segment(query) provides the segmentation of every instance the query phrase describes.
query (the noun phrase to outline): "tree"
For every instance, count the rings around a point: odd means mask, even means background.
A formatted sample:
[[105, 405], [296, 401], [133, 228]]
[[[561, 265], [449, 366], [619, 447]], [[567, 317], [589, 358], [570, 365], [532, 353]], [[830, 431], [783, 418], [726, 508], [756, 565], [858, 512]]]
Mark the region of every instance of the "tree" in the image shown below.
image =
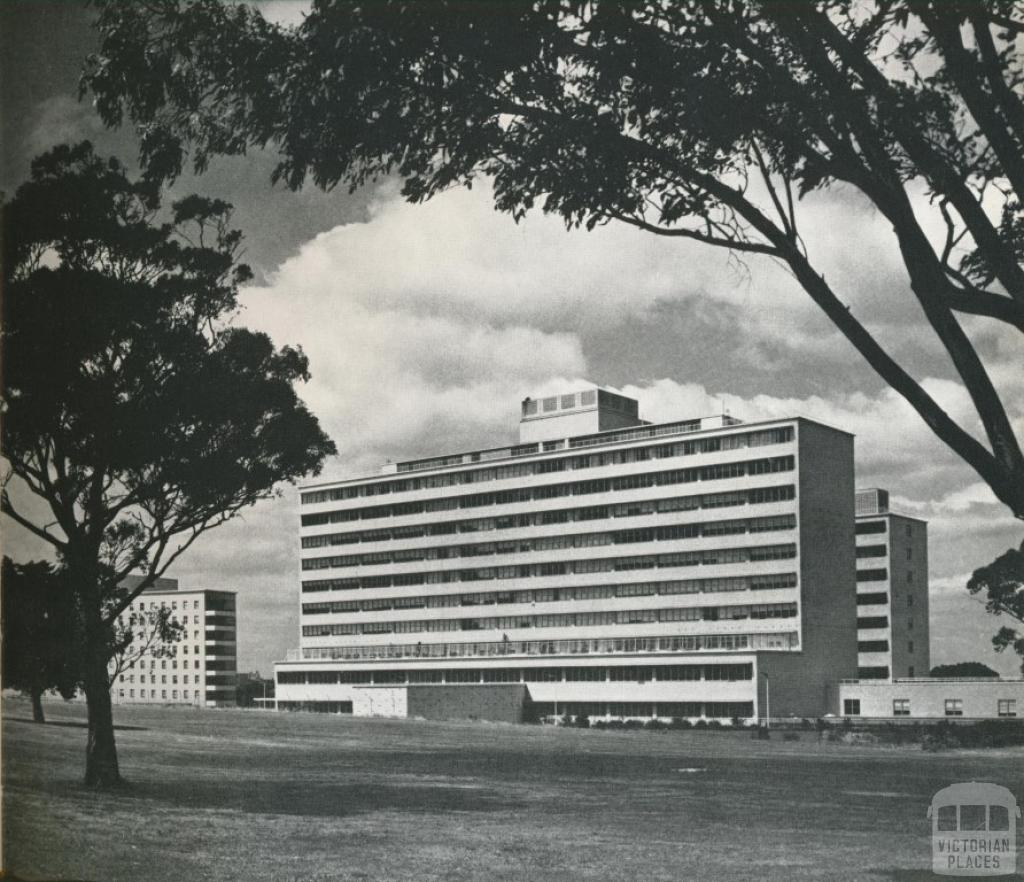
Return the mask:
[[66, 698], [74, 697], [78, 685], [74, 655], [77, 629], [73, 598], [65, 589], [62, 575], [44, 560], [20, 565], [4, 555], [2, 563], [2, 590], [0, 594], [3, 650], [2, 671], [4, 687], [26, 692], [31, 698], [34, 722], [46, 722], [41, 700], [45, 691], [56, 690]]
[[[211, 0], [99, 0], [101, 45], [82, 78], [106, 124], [136, 123], [141, 136], [141, 158], [152, 180], [177, 176], [189, 151], [199, 172], [211, 157], [274, 144], [282, 155], [274, 177], [298, 188], [308, 176], [324, 189], [396, 174], [414, 203], [482, 176], [493, 179], [495, 206], [518, 219], [535, 206], [561, 216], [571, 228], [620, 221], [657, 235], [692, 240], [778, 260], [881, 377], [905, 398], [938, 437], [973, 468], [1017, 518], [1024, 518], [1024, 456], [1000, 395], [961, 319], [982, 316], [996, 328], [1024, 330], [1024, 115], [1022, 54], [1015, 51], [1024, 23], [1013, 0], [816, 0], [799, 4], [758, 0], [655, 0], [626, 4], [610, 0], [539, 0], [498, 4], [315, 1], [303, 23], [293, 29], [271, 25], [250, 7]], [[858, 192], [890, 223], [906, 270], [907, 287], [974, 404], [985, 437], [954, 420], [879, 340], [818, 271], [802, 238], [796, 206], [801, 196], [836, 184]], [[932, 242], [921, 212], [932, 211], [946, 234]]]
[[174, 644], [180, 640], [185, 630], [181, 623], [172, 619], [172, 611], [166, 607], [131, 613], [126, 620], [123, 613], [118, 615], [111, 628], [110, 663], [108, 667], [108, 687], [112, 687], [119, 676], [147, 654], [151, 658], [170, 658], [174, 656]]
[[972, 661], [934, 666], [931, 670], [929, 676], [937, 678], [992, 677], [999, 678], [999, 673], [981, 662]]
[[[967, 586], [971, 594], [986, 593], [986, 609], [992, 614], [1005, 614], [1020, 623], [1024, 623], [1024, 544], [1020, 550], [1010, 549], [990, 564], [975, 570]], [[1024, 634], [1008, 626], [1003, 626], [992, 640], [997, 652], [1011, 648], [1024, 660]], [[1022, 662], [1022, 672], [1024, 672], [1024, 661]]]
[[[88, 143], [54, 149], [33, 161], [31, 177], [4, 207], [3, 406], [2, 445], [10, 469], [2, 496], [2, 512], [55, 550], [81, 623], [82, 681], [89, 709], [85, 782], [103, 787], [119, 781], [107, 667], [117, 648], [117, 617], [201, 535], [275, 492], [275, 484], [315, 472], [335, 448], [294, 392], [293, 383], [308, 379], [308, 361], [299, 349], [275, 349], [267, 337], [231, 324], [238, 287], [250, 274], [236, 259], [241, 235], [229, 227], [230, 205], [193, 196], [174, 203], [161, 222], [158, 190], [130, 180], [118, 160], [97, 157]], [[120, 584], [131, 571], [143, 574], [131, 589]], [[42, 504], [46, 516], [28, 514]]]

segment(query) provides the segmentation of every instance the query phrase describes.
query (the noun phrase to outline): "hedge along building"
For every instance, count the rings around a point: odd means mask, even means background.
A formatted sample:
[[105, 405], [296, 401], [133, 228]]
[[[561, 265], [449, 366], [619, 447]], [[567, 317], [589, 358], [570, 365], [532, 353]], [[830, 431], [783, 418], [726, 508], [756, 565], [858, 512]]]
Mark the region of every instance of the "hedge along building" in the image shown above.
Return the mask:
[[473, 716], [472, 689], [464, 692], [468, 704], [430, 702], [416, 695], [437, 685], [525, 684], [535, 713], [628, 718], [750, 719], [768, 713], [812, 717], [836, 710], [835, 683], [857, 671], [853, 440], [849, 434], [800, 417], [745, 424], [727, 415], [650, 425], [638, 419], [637, 402], [602, 388], [591, 388], [523, 403], [518, 445], [387, 465], [380, 476], [306, 486], [301, 493], [301, 647], [275, 666], [279, 708], [404, 714], [412, 706], [432, 706], [438, 715]]

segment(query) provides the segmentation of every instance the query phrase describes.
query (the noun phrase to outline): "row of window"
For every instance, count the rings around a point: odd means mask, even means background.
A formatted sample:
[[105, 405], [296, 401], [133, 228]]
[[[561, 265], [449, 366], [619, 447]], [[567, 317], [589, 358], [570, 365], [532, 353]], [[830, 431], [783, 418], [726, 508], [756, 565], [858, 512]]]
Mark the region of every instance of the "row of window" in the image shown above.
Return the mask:
[[302, 516], [302, 526], [313, 526], [337, 522], [444, 512], [498, 505], [507, 505], [572, 496], [580, 496], [697, 482], [792, 471], [796, 465], [792, 455], [763, 459], [621, 476], [616, 478], [605, 478], [518, 488], [494, 492], [447, 496], [424, 501], [413, 501], [389, 505]]
[[473, 669], [362, 671], [278, 671], [277, 682], [281, 685], [368, 684], [380, 685], [393, 684], [421, 684], [551, 682], [614, 682], [743, 681], [752, 679], [752, 664], [727, 664], [711, 665], [691, 664], [687, 665], [641, 666], [617, 666]]
[[[607, 599], [622, 597], [751, 591], [793, 588], [798, 584], [795, 572], [771, 575], [588, 586], [581, 586], [528, 590], [465, 593], [430, 596], [418, 595], [400, 597], [308, 603], [302, 605], [303, 615], [369, 611], [388, 609], [439, 608], [469, 606]], [[359, 584], [333, 584], [357, 582], [361, 580], [324, 580], [303, 583], [303, 592], [360, 588]]]
[[725, 651], [789, 650], [799, 648], [798, 632], [742, 634], [681, 635], [661, 637], [604, 638], [524, 641], [510, 640], [464, 643], [419, 643], [375, 645], [347, 645], [328, 647], [304, 647], [302, 653], [304, 661], [421, 658], [446, 658], [558, 655], [577, 655], [593, 653], [641, 653]]
[[[148, 695], [146, 689], [139, 689], [138, 699], [144, 699], [148, 698], [153, 699], [157, 698], [157, 690], [151, 688]], [[190, 690], [181, 690], [181, 698], [184, 700], [191, 700], [192, 694]], [[179, 694], [179, 690], [170, 690], [170, 700], [178, 700]], [[126, 694], [130, 700], [136, 698], [136, 690], [128, 689]], [[168, 699], [168, 690], [162, 689], [160, 692], [160, 698], [165, 700]], [[201, 691], [196, 689], [193, 696], [197, 699], [201, 698]], [[121, 689], [118, 694], [120, 699], [125, 699], [125, 690]]]
[[[401, 574], [388, 574], [391, 585], [445, 584], [451, 582], [464, 582], [561, 576], [565, 575], [628, 571], [672, 567], [706, 566], [793, 559], [796, 555], [796, 544], [777, 545], [676, 552], [651, 555], [601, 558], [455, 570], [446, 570]], [[302, 569], [306, 571], [333, 567], [332, 558], [302, 561]]]
[[[135, 674], [121, 674], [119, 677], [119, 682], [135, 683]], [[189, 674], [183, 674], [181, 680], [184, 685], [190, 683]], [[148, 681], [152, 684], [157, 684], [157, 675], [151, 674]], [[178, 675], [172, 673], [170, 682], [173, 684], [178, 684]], [[145, 674], [140, 674], [138, 682], [144, 685], [147, 681]], [[168, 675], [162, 674], [159, 682], [164, 684], [168, 683]], [[194, 682], [198, 684], [202, 682], [201, 675], [197, 674], [194, 677]]]
[[753, 702], [535, 702], [532, 706], [534, 713], [540, 718], [564, 715], [617, 718], [696, 718], [729, 720], [738, 719], [745, 720], [753, 717]]
[[[303, 561], [303, 569], [323, 569], [322, 562], [326, 560], [331, 567], [361, 566], [499, 555], [504, 555], [595, 547], [622, 544], [638, 544], [659, 541], [669, 541], [731, 535], [740, 535], [789, 530], [796, 528], [795, 514], [777, 516], [681, 524], [594, 533], [558, 535], [505, 541], [450, 546], [423, 547], [320, 558], [309, 558]], [[312, 563], [306, 568], [307, 560]]]
[[[997, 717], [1012, 718], [1017, 716], [1017, 704], [1016, 699], [997, 699]], [[944, 714], [951, 717], [963, 716], [963, 700], [959, 698], [946, 698], [944, 702]], [[911, 701], [907, 698], [899, 698], [892, 701], [892, 716], [911, 716]], [[844, 699], [843, 713], [847, 716], [857, 716], [861, 714], [861, 699]]]
[[887, 525], [885, 520], [878, 521], [858, 521], [855, 525], [855, 535], [861, 535], [883, 533], [887, 531]]
[[370, 496], [525, 477], [550, 472], [629, 464], [654, 459], [661, 459], [784, 443], [793, 440], [793, 427], [784, 427], [776, 429], [765, 430], [627, 449], [542, 460], [435, 475], [382, 481], [302, 493], [300, 502], [305, 505]]
[[[154, 611], [167, 608], [174, 610], [178, 608], [178, 600], [166, 601], [149, 601], [147, 607], [147, 601], [140, 600], [129, 604], [128, 611]], [[192, 601], [186, 600], [181, 600], [181, 608], [184, 610], [191, 608], [198, 611], [202, 609], [202, 603], [200, 599], [196, 599]]]
[[[141, 669], [146, 669], [146, 659], [137, 659], [129, 664], [130, 669], [138, 668]], [[164, 658], [160, 660], [160, 668], [166, 670], [168, 667], [168, 659]], [[178, 660], [172, 658], [170, 661], [170, 669], [178, 669]], [[150, 670], [156, 668], [156, 660], [152, 658], [148, 658]], [[187, 659], [181, 659], [181, 665], [182, 669], [188, 669], [189, 664]], [[192, 666], [196, 669], [200, 668], [200, 659], [195, 659]], [[199, 651], [198, 645], [195, 650], [198, 655]], [[187, 652], [187, 645], [185, 649]]]
[[302, 637], [316, 637], [365, 634], [439, 632], [483, 630], [514, 630], [526, 628], [565, 627], [585, 627], [692, 621], [703, 621], [792, 618], [797, 615], [796, 603], [733, 606], [681, 607], [676, 608], [586, 612], [543, 615], [529, 615], [463, 619], [439, 619], [303, 625]]
[[[441, 535], [483, 532], [603, 519], [642, 516], [655, 514], [787, 501], [796, 498], [794, 485], [778, 485], [747, 490], [708, 494], [700, 494], [663, 499], [525, 513], [513, 515], [364, 530], [304, 537], [301, 542], [303, 548], [405, 539]], [[359, 510], [330, 513], [330, 523], [358, 520]]]

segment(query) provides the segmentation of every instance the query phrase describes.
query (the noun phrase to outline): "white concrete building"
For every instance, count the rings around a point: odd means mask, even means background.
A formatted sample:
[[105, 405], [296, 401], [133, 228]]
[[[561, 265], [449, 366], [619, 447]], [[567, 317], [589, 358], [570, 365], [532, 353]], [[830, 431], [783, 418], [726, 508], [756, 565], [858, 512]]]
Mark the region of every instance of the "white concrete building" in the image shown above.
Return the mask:
[[926, 677], [930, 670], [930, 651], [927, 523], [922, 520], [890, 512], [888, 491], [873, 488], [858, 491], [856, 497], [858, 679], [881, 679]]
[[278, 707], [348, 712], [368, 704], [359, 689], [410, 684], [525, 684], [538, 713], [598, 717], [753, 718], [770, 714], [813, 717], [836, 711], [838, 681], [857, 672], [852, 436], [802, 417], [743, 424], [727, 415], [652, 425], [639, 421], [635, 400], [595, 387], [522, 403], [520, 444], [389, 465], [379, 476], [305, 486], [301, 494], [301, 646], [276, 668]]
[[[237, 629], [235, 592], [212, 590], [179, 590], [176, 579], [158, 579], [155, 585], [141, 593], [125, 612], [129, 623], [137, 628], [138, 639], [145, 639], [148, 617], [162, 608], [169, 608], [171, 620], [184, 626], [180, 639], [171, 645], [154, 643], [117, 675], [112, 686], [113, 701], [119, 704], [175, 704], [214, 707], [235, 706], [237, 673]], [[129, 577], [129, 583], [139, 577]]]
[[889, 718], [952, 719], [1013, 719], [1024, 715], [1024, 679], [1002, 679], [994, 678], [900, 678], [889, 681], [871, 680], [846, 681], [840, 684], [841, 709], [844, 716], [871, 719]]

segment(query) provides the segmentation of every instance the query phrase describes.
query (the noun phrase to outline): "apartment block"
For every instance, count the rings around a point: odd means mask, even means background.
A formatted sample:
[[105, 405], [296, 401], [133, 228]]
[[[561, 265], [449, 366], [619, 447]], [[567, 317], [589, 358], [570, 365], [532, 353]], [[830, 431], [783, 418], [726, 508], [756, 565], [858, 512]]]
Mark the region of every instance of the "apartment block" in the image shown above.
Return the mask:
[[[180, 590], [176, 579], [158, 579], [154, 585], [140, 594], [125, 612], [126, 622], [133, 630], [137, 648], [128, 650], [128, 661], [120, 672], [116, 672], [112, 688], [113, 701], [118, 704], [168, 704], [216, 707], [234, 706], [237, 674], [237, 629], [235, 592], [203, 589]], [[169, 609], [171, 621], [180, 623], [183, 629], [178, 640], [168, 645], [151, 639], [153, 618], [160, 609]], [[127, 577], [127, 585], [137, 585], [140, 577]]]
[[884, 679], [926, 677], [930, 670], [927, 522], [889, 511], [889, 495], [886, 490], [874, 488], [857, 491], [856, 498], [857, 614], [858, 674], [859, 679]]
[[[745, 424], [725, 414], [649, 425], [640, 420], [636, 401], [608, 390], [590, 387], [522, 401], [518, 444], [390, 464], [375, 476], [310, 485], [301, 489], [300, 644], [275, 670], [278, 708], [395, 714], [450, 703], [451, 685], [482, 687], [522, 683], [534, 714], [612, 718], [755, 719], [770, 714], [812, 717], [836, 711], [838, 681], [857, 671], [853, 447], [850, 434], [801, 417]], [[431, 687], [446, 689], [444, 702], [423, 695]]]

